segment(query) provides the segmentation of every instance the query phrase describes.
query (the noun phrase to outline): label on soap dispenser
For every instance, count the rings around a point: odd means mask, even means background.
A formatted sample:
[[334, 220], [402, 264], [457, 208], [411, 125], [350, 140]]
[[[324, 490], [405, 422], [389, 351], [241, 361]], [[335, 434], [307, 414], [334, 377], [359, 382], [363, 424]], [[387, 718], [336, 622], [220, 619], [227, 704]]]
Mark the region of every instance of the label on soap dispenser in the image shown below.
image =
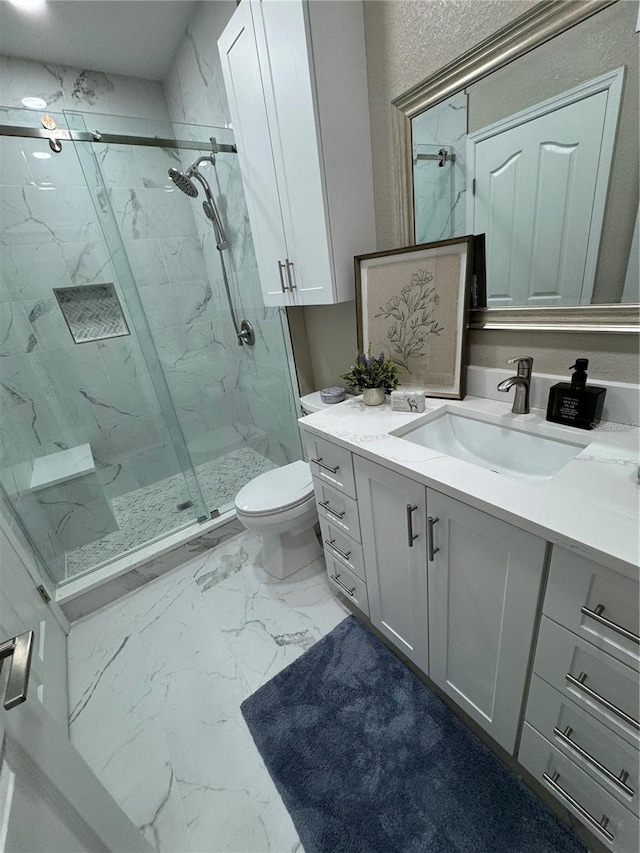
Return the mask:
[[560, 415], [566, 420], [575, 420], [579, 413], [579, 398], [574, 396], [563, 394], [562, 397], [562, 402], [559, 411]]

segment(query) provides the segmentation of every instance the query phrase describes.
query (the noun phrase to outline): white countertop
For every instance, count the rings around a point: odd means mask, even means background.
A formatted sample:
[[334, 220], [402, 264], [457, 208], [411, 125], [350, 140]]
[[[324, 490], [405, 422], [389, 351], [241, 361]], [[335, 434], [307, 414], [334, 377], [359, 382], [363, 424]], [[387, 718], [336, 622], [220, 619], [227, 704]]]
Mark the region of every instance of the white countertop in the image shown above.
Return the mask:
[[[614, 423], [601, 423], [598, 428], [588, 431], [546, 422], [544, 410], [534, 409], [527, 415], [512, 415], [509, 403], [469, 396], [463, 402], [428, 398], [426, 412], [417, 414], [392, 411], [388, 402], [378, 407], [368, 407], [357, 397], [300, 419], [300, 427], [438, 491], [628, 575], [637, 576], [640, 553], [640, 487], [638, 477], [640, 462], [640, 428]], [[413, 443], [391, 433], [443, 409], [448, 411], [465, 410], [487, 416], [501, 425], [519, 427], [542, 435], [589, 444], [553, 476], [533, 483], [525, 479], [492, 471]]]

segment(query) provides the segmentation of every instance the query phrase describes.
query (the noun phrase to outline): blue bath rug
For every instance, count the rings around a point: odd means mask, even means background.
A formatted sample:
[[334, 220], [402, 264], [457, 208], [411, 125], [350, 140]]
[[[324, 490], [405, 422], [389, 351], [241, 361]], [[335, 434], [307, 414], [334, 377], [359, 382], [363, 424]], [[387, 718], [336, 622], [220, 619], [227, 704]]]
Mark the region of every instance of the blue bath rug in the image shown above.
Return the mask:
[[248, 727], [296, 827], [306, 853], [586, 853], [582, 844], [409, 669], [352, 615], [310, 649], [241, 704]]

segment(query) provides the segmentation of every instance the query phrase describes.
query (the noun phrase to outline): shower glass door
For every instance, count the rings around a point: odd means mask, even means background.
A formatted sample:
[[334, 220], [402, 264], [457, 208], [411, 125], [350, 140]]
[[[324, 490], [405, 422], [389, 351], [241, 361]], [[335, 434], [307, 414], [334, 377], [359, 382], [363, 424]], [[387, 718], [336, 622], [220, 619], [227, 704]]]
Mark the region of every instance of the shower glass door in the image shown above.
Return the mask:
[[[237, 157], [231, 150], [235, 140], [230, 129], [91, 114], [91, 128], [106, 129], [139, 143], [75, 143], [95, 207], [116, 259], [125, 254], [132, 272], [132, 296], [144, 318], [143, 340], [157, 357], [209, 511], [231, 510], [238, 490], [260, 473], [303, 457], [297, 420], [298, 408], [290, 373], [285, 330], [286, 314], [279, 309], [264, 307]], [[198, 159], [207, 157], [198, 167], [212, 192], [226, 236], [227, 248], [219, 251], [215, 231], [202, 206], [206, 199], [198, 180], [192, 181], [200, 194], [195, 198], [183, 193], [168, 175], [171, 168], [184, 175]], [[239, 322], [246, 318], [256, 331], [254, 346], [239, 345], [231, 309]], [[87, 115], [65, 112], [70, 128], [85, 131]], [[229, 299], [224, 284], [223, 261], [228, 280]]]
[[[0, 484], [53, 580], [60, 585], [203, 517], [209, 517], [163, 375], [149, 345], [149, 338], [125, 257], [93, 207], [98, 189], [87, 184], [74, 145], [65, 141], [59, 154], [52, 151], [46, 140], [0, 137], [0, 394]], [[33, 127], [33, 112], [13, 109], [2, 112], [3, 123]], [[53, 115], [59, 127], [66, 127], [63, 115]]]
[[[222, 145], [233, 145], [232, 131], [112, 116], [68, 112], [53, 116], [59, 127], [87, 134], [89, 120], [94, 141], [64, 141], [58, 154], [42, 139], [0, 138], [0, 298], [3, 302], [0, 332], [0, 389], [4, 404], [0, 420], [0, 483], [57, 584], [65, 583], [195, 522], [232, 508], [236, 491], [259, 473], [302, 457], [284, 313], [263, 303], [236, 154], [223, 151], [200, 167], [213, 192], [229, 242], [224, 254], [231, 300], [239, 320], [247, 319], [257, 332], [254, 347], [239, 346], [223, 284], [220, 250], [199, 198], [186, 197], [168, 177], [169, 167], [184, 172], [198, 157], [212, 154], [211, 135]], [[3, 123], [34, 127], [34, 114], [27, 110], [3, 110]]]

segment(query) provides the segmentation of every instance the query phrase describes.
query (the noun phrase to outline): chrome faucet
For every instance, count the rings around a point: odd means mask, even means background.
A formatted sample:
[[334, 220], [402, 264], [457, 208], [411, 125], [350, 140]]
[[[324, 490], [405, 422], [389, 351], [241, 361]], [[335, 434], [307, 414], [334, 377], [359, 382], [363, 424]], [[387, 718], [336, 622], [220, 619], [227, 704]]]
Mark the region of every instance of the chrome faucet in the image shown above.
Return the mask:
[[514, 357], [506, 361], [507, 365], [517, 363], [517, 375], [508, 378], [500, 382], [497, 386], [497, 390], [507, 392], [511, 387], [516, 386], [515, 395], [513, 405], [511, 411], [515, 414], [527, 414], [530, 410], [529, 400], [533, 358], [529, 356], [522, 357]]

